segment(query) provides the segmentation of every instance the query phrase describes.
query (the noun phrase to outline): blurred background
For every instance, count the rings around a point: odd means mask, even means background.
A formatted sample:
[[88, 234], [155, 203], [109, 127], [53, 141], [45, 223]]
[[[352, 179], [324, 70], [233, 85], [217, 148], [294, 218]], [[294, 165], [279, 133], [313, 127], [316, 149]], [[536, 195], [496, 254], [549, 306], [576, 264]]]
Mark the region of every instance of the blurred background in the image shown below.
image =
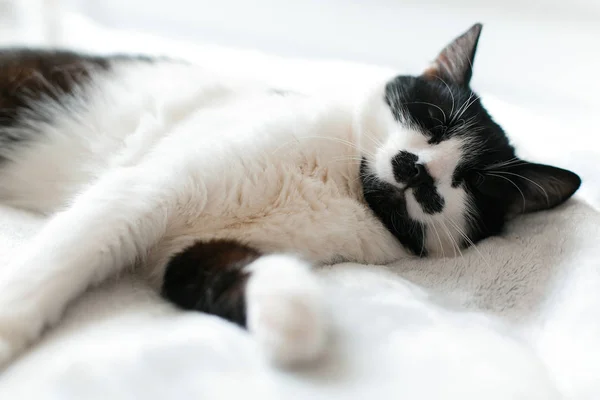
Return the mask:
[[[334, 59], [381, 65], [411, 72], [419, 71], [445, 43], [477, 21], [485, 23], [473, 83], [479, 90], [510, 102], [524, 104], [542, 113], [574, 113], [578, 115], [596, 111], [596, 93], [600, 92], [600, 80], [596, 76], [600, 70], [600, 0], [260, 0], [0, 0], [0, 21], [4, 25], [2, 31], [16, 30], [18, 42], [38, 44], [70, 44], [75, 33], [67, 28], [71, 37], [64, 37], [64, 24], [75, 15], [105, 27], [121, 30], [141, 32], [198, 44], [211, 43], [235, 48], [260, 50], [273, 54], [293, 57]], [[1, 40], [4, 44], [15, 39], [15, 35], [4, 35]]]
[[600, 176], [596, 167], [600, 152], [600, 131], [596, 122], [600, 99], [600, 0], [238, 0], [0, 0], [0, 46], [28, 45], [71, 48], [97, 52], [139, 52], [180, 56], [233, 72], [269, 79], [271, 84], [284, 84], [293, 89], [309, 90], [312, 85], [326, 83], [342, 94], [345, 88], [359, 86], [381, 71], [420, 72], [445, 44], [477, 22], [482, 22], [484, 27], [476, 59], [473, 86], [492, 113], [511, 136], [522, 156], [525, 149], [540, 161], [571, 168], [582, 175], [586, 184], [581, 190], [600, 205]]

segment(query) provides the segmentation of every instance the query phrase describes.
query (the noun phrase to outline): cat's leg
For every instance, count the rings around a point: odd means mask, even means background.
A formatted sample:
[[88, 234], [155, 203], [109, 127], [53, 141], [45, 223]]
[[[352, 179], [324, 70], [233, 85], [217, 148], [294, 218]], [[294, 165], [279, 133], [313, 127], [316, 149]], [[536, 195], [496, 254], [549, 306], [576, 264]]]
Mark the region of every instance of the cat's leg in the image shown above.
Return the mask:
[[170, 170], [169, 174], [141, 165], [137, 167], [122, 168], [103, 177], [93, 186], [76, 198], [71, 207], [52, 218], [42, 230], [9, 265], [0, 266], [0, 367], [7, 363], [38, 337], [44, 328], [58, 319], [68, 304], [89, 286], [103, 280], [120, 269], [135, 263], [136, 258], [163, 236], [177, 200], [176, 178], [181, 171]]
[[270, 359], [279, 364], [289, 365], [310, 361], [318, 357], [324, 350], [328, 332], [325, 313], [325, 302], [321, 286], [307, 263], [288, 255], [263, 255], [248, 247], [232, 241], [219, 240], [207, 242], [197, 242], [171, 259], [167, 266], [162, 289], [163, 296], [183, 308], [217, 315], [247, 328]]
[[328, 331], [325, 297], [319, 281], [310, 270], [310, 265], [289, 255], [269, 255], [260, 258], [247, 267], [252, 272], [246, 290], [247, 314], [247, 325], [249, 330], [269, 357], [277, 363], [287, 365], [310, 361], [315, 359], [324, 352]]

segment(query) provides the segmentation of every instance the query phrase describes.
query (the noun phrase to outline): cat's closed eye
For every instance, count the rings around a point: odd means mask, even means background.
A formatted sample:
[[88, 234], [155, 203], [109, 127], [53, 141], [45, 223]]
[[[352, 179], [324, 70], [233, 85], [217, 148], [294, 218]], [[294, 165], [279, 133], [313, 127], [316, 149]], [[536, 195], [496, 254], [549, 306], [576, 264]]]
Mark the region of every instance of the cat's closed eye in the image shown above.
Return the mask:
[[430, 145], [435, 145], [441, 143], [441, 142], [443, 139], [443, 135], [435, 135], [429, 139], [427, 143]]
[[439, 124], [428, 129], [428, 134], [429, 138], [428, 140], [428, 144], [433, 145], [439, 144], [443, 141], [449, 137], [447, 135], [448, 131], [447, 126], [443, 124]]

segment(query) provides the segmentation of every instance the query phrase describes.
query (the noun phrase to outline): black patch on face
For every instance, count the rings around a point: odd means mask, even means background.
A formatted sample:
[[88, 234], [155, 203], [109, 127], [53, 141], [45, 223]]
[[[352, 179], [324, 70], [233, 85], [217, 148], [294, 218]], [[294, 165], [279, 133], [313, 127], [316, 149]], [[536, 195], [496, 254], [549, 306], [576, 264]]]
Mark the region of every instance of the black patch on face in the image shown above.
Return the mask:
[[445, 202], [436, 189], [435, 182], [423, 164], [417, 164], [418, 157], [411, 153], [405, 151], [401, 151], [391, 160], [394, 176], [396, 181], [400, 182], [413, 189], [415, 199], [420, 205], [424, 212], [428, 214], [440, 213], [443, 209]]
[[416, 200], [422, 208], [423, 211], [428, 214], [433, 214], [442, 212], [445, 202], [436, 189], [432, 182], [431, 184], [421, 185], [414, 189], [414, 196]]
[[427, 251], [424, 246], [426, 229], [423, 225], [409, 217], [406, 207], [404, 193], [395, 187], [379, 179], [368, 168], [367, 161], [363, 158], [360, 168], [360, 174], [363, 186], [363, 195], [369, 207], [390, 232], [411, 252], [422, 257], [427, 255]]
[[[67, 99], [77, 91], [78, 93], [91, 81], [93, 72], [109, 71], [114, 61], [122, 61], [133, 60], [151, 62], [152, 58], [141, 56], [130, 56], [118, 55], [107, 57], [86, 55], [67, 51], [35, 50], [25, 49], [7, 49], [0, 51], [0, 145], [5, 146], [18, 142], [32, 139], [33, 132], [29, 130], [10, 130], [5, 128], [24, 126], [33, 121], [49, 122], [54, 116], [48, 114], [37, 106], [39, 101], [50, 101], [59, 106], [63, 105]], [[66, 113], [70, 111], [68, 107], [60, 108]]]
[[218, 316], [245, 327], [246, 319], [245, 288], [249, 274], [243, 269], [249, 264], [262, 255], [253, 249], [239, 243], [227, 240], [216, 240], [207, 242], [198, 242], [173, 257], [169, 262], [166, 268], [162, 289], [162, 296], [183, 309], [200, 311]]
[[435, 187], [434, 181], [424, 165], [417, 163], [418, 157], [410, 152], [404, 151], [400, 151], [391, 161], [394, 177], [396, 181], [402, 183], [406, 186], [414, 189], [414, 196], [416, 200], [420, 205], [425, 213], [430, 214], [438, 213], [442, 211], [445, 203]]
[[411, 153], [404, 151], [400, 151], [397, 155], [393, 157], [391, 161], [392, 165], [393, 173], [396, 181], [404, 183], [408, 183], [414, 175], [418, 172], [416, 168], [416, 164], [418, 157]]

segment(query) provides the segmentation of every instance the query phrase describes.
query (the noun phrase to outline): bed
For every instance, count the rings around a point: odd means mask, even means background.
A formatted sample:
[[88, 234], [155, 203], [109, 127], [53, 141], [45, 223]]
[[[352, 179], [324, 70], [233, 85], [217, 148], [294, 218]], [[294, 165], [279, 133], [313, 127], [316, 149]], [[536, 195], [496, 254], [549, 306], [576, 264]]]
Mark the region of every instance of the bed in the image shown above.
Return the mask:
[[[593, 166], [600, 157], [597, 137], [582, 127], [593, 127], [592, 118], [570, 124], [571, 115], [541, 115], [483, 92], [482, 101], [509, 133], [521, 155], [574, 170], [585, 179], [580, 194], [556, 210], [528, 215], [512, 221], [503, 235], [485, 241], [455, 257], [442, 259], [408, 259], [389, 266], [371, 266], [345, 263], [324, 268], [319, 273], [328, 290], [328, 307], [333, 330], [326, 355], [310, 366], [285, 371], [267, 364], [246, 332], [213, 316], [181, 312], [163, 301], [132, 273], [87, 292], [70, 308], [60, 325], [0, 376], [0, 399], [224, 399], [245, 397], [267, 399], [442, 399], [594, 399], [600, 397], [600, 218], [600, 174]], [[212, 45], [197, 45], [140, 34], [103, 28], [74, 13], [63, 21], [60, 46], [103, 53], [129, 50], [178, 56], [234, 73], [248, 72], [275, 85], [313, 93], [332, 90], [343, 96], [357, 95], [375, 79], [390, 72], [389, 68], [341, 61], [285, 58], [267, 54]], [[45, 223], [40, 217], [5, 207], [0, 208], [0, 261], [5, 266], [16, 248], [23, 245]], [[351, 75], [353, 86], [345, 84]]]

